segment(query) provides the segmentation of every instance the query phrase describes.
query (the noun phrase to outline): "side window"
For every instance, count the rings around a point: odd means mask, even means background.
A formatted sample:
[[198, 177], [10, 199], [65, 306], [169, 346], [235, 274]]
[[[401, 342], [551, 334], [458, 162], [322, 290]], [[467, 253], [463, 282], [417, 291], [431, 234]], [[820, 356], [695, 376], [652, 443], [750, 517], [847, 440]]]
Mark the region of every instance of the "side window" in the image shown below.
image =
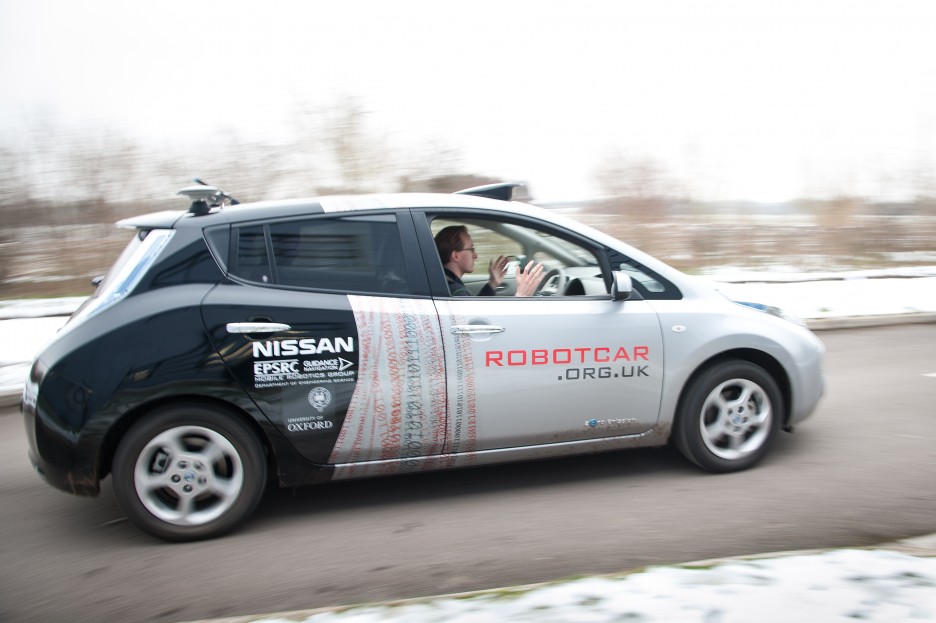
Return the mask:
[[[487, 275], [486, 268], [490, 261], [500, 256], [506, 256], [513, 260], [524, 255], [524, 248], [519, 242], [495, 230], [478, 223], [443, 219], [435, 219], [432, 223], [432, 231], [434, 237], [443, 229], [450, 226], [465, 226], [470, 237], [477, 254], [477, 273]], [[479, 269], [484, 266], [484, 271]]]
[[543, 264], [545, 277], [535, 296], [605, 296], [609, 293], [599, 262], [594, 253], [579, 243], [547, 230], [513, 222], [467, 217], [463, 218], [436, 218], [430, 223], [434, 238], [444, 229], [453, 226], [464, 226], [476, 255], [473, 267], [465, 258], [454, 269], [459, 271], [469, 267], [472, 271], [461, 274], [460, 279], [473, 295], [490, 296], [493, 292], [484, 286], [489, 282], [489, 265], [501, 255], [509, 259], [504, 279], [494, 291], [493, 296], [512, 296], [516, 294], [515, 274], [518, 266], [525, 267], [530, 260]]
[[308, 289], [393, 294], [407, 293], [408, 279], [399, 230], [394, 215], [360, 216], [321, 217], [295, 221], [274, 222], [267, 225], [240, 228], [237, 247], [236, 275], [249, 280], [266, 283], [265, 275], [251, 269], [251, 265], [266, 265], [267, 248], [272, 249], [274, 282], [283, 286]]
[[264, 228], [261, 224], [255, 226], [243, 227], [235, 230], [236, 243], [234, 260], [231, 273], [250, 281], [269, 283], [272, 279], [272, 273], [269, 262]]
[[630, 276], [636, 289], [645, 299], [668, 300], [677, 300], [682, 298], [681, 293], [675, 285], [642, 265], [632, 258], [627, 257], [616, 251], [608, 249], [608, 257], [613, 269], [621, 271]]

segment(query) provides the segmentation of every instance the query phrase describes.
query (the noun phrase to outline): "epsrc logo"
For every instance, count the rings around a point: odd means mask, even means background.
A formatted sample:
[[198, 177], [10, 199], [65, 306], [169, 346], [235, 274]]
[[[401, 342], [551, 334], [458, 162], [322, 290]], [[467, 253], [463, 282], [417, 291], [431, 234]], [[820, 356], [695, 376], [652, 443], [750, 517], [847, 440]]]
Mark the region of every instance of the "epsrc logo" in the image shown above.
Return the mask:
[[272, 361], [262, 361], [254, 362], [254, 374], [264, 376], [282, 374], [297, 374], [300, 372], [299, 365], [299, 360], [276, 360]]

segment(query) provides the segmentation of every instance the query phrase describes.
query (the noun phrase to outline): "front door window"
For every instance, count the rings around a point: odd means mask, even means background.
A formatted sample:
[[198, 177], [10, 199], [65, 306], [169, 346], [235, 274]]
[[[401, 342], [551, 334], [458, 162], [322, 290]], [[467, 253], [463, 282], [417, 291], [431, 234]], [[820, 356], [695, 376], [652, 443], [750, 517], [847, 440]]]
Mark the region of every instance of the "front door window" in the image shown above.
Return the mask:
[[[441, 321], [448, 385], [448, 430], [446, 452], [470, 452], [589, 440], [622, 435], [635, 435], [647, 431], [657, 422], [663, 381], [662, 338], [657, 314], [646, 300], [612, 301], [607, 288], [611, 276], [593, 248], [570, 235], [522, 223], [485, 219], [464, 219], [479, 256], [475, 272], [463, 276], [465, 284], [479, 293], [491, 258], [509, 253], [512, 271], [532, 260], [543, 263], [546, 276], [534, 297], [514, 297], [510, 281], [493, 296], [444, 296], [435, 300]], [[432, 220], [431, 229], [436, 233], [458, 219]]]

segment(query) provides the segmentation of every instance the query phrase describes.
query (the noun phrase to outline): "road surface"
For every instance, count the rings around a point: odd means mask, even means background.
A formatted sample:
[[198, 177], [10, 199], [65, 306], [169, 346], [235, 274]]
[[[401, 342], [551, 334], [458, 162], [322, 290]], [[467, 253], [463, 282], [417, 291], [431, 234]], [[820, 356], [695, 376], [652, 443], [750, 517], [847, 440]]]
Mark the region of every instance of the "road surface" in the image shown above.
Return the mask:
[[782, 434], [766, 462], [750, 472], [716, 476], [701, 472], [672, 450], [642, 450], [587, 457], [327, 485], [291, 491], [272, 491], [245, 528], [221, 540], [178, 545], [155, 541], [124, 521], [114, 501], [108, 480], [99, 499], [82, 499], [57, 491], [41, 482], [27, 463], [22, 421], [15, 409], [0, 410], [0, 535], [0, 621], [180, 621], [427, 595], [558, 579], [576, 574], [613, 572], [641, 566], [788, 549], [864, 545], [936, 531], [936, 323], [826, 332], [828, 392], [818, 411], [791, 435]]

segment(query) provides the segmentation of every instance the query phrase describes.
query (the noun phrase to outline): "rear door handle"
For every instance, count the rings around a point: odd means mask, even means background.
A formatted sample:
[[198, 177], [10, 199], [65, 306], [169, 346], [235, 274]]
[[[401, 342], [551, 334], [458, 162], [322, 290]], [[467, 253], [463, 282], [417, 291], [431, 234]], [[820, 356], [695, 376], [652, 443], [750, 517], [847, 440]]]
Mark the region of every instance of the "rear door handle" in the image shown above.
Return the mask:
[[451, 328], [451, 333], [456, 334], [466, 334], [470, 335], [483, 334], [493, 334], [502, 333], [506, 331], [505, 327], [490, 325], [453, 325]]
[[229, 334], [251, 334], [274, 333], [291, 330], [291, 326], [287, 324], [268, 322], [243, 322], [239, 323], [229, 323], [225, 326]]

